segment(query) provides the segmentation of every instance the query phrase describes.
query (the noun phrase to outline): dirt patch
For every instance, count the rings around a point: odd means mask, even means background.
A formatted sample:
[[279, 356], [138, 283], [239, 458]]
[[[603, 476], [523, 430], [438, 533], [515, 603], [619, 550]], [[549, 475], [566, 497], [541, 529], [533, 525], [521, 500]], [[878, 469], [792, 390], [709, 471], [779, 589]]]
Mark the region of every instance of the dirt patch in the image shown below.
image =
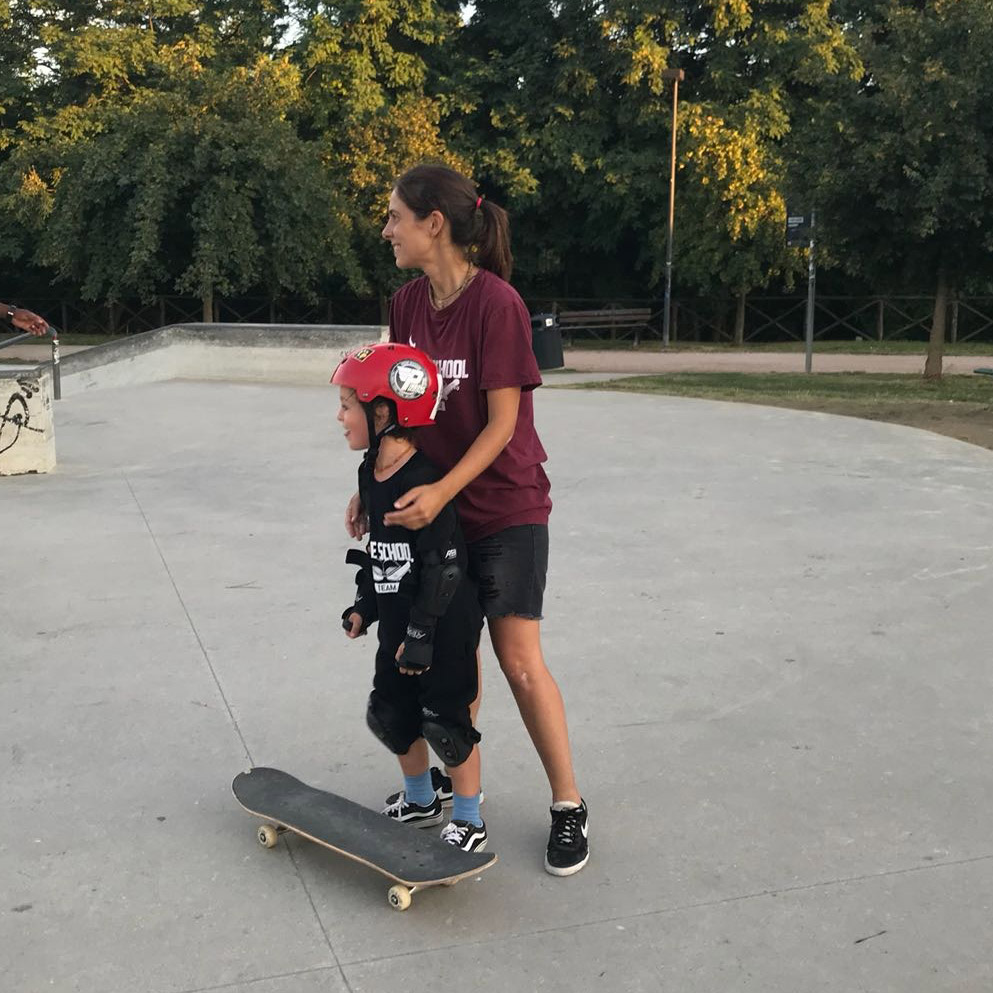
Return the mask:
[[[792, 397], [788, 403], [766, 395], [751, 400], [762, 405], [808, 410], [900, 424], [931, 431], [993, 451], [993, 379], [989, 379], [991, 403], [875, 400], [819, 397], [814, 398]], [[572, 349], [566, 352], [566, 366], [577, 371], [641, 375], [688, 372], [800, 373], [803, 369], [804, 356], [800, 353], [748, 352], [640, 352], [632, 350], [622, 352]], [[913, 355], [859, 355], [840, 353], [814, 356], [814, 372], [849, 372], [921, 374], [924, 358]], [[993, 356], [945, 356], [944, 369], [946, 374], [970, 374], [977, 367], [993, 367]], [[746, 397], [720, 397], [735, 402], [750, 402]]]
[[780, 403], [770, 398], [762, 398], [761, 405], [808, 410], [899, 424], [930, 431], [978, 446], [993, 450], [993, 407], [984, 404], [958, 403], [953, 404], [880, 402], [872, 403], [826, 399]]

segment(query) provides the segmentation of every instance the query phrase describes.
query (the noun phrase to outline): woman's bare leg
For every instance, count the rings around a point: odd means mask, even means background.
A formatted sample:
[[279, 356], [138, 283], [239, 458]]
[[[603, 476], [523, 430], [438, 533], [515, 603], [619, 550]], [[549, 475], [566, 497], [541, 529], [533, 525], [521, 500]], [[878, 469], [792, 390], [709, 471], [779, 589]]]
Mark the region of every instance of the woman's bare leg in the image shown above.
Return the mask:
[[471, 723], [475, 726], [478, 712], [481, 704], [482, 690], [482, 673], [481, 652], [477, 646], [476, 653], [477, 679], [477, 694], [475, 698], [469, 705]]
[[581, 798], [574, 777], [564, 704], [557, 684], [546, 666], [540, 644], [540, 621], [510, 616], [489, 619], [488, 624], [493, 647], [516, 701], [523, 720], [544, 767], [551, 789], [553, 803], [566, 802], [581, 803]]

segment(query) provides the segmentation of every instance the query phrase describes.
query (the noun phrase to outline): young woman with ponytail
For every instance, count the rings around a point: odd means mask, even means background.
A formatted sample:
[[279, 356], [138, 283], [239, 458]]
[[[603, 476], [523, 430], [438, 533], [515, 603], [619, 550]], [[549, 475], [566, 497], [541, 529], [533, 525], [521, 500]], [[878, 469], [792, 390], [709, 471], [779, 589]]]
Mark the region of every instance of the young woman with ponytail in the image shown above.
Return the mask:
[[[399, 498], [385, 523], [414, 529], [428, 525], [450, 500], [455, 499], [468, 545], [470, 572], [478, 585], [493, 647], [550, 782], [552, 825], [544, 866], [553, 875], [571, 875], [588, 861], [587, 810], [575, 783], [564, 706], [557, 684], [545, 665], [539, 638], [548, 551], [549, 483], [542, 464], [547, 458], [534, 426], [532, 391], [542, 383], [532, 349], [529, 312], [509, 281], [512, 265], [508, 216], [502, 208], [480, 196], [471, 180], [441, 165], [421, 165], [407, 171], [395, 182], [382, 235], [391, 245], [398, 268], [418, 268], [425, 274], [401, 287], [390, 303], [390, 339], [424, 349], [436, 362], [445, 385], [436, 423], [419, 431], [419, 446], [444, 474], [438, 482], [413, 488]], [[356, 497], [346, 512], [346, 528], [353, 537], [362, 537], [367, 525]], [[451, 797], [449, 777], [435, 774], [439, 797]]]

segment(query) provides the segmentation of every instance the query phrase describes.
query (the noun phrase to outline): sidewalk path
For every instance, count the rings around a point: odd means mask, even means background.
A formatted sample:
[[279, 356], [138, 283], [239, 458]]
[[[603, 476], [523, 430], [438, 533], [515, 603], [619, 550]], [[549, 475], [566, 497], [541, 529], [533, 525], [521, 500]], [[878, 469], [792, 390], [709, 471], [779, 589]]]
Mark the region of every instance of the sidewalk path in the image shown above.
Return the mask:
[[[710, 351], [692, 352], [673, 351], [666, 353], [643, 350], [604, 350], [566, 349], [564, 353], [566, 369], [577, 372], [603, 372], [629, 374], [646, 374], [672, 372], [802, 372], [804, 368], [804, 353], [783, 353], [763, 351], [719, 352]], [[813, 372], [920, 373], [923, 369], [924, 357], [920, 355], [896, 355], [820, 354], [814, 351]], [[993, 354], [986, 356], [945, 356], [943, 370], [947, 373], [966, 374], [981, 366], [993, 366]], [[35, 345], [15, 345], [0, 352], [0, 362], [7, 359], [45, 361], [50, 358], [51, 350], [49, 344]], [[67, 345], [59, 347], [63, 357], [92, 346]]]
[[[566, 368], [578, 372], [600, 372], [642, 374], [673, 372], [709, 372], [798, 373], [804, 371], [804, 354], [776, 352], [662, 352], [631, 350], [618, 351], [606, 350], [566, 349], [564, 355]], [[818, 354], [814, 351], [812, 371], [816, 373], [851, 372], [886, 373], [922, 373], [924, 362], [924, 355], [896, 355]], [[977, 367], [993, 366], [992, 356], [946, 356], [943, 363], [944, 373], [969, 374]]]

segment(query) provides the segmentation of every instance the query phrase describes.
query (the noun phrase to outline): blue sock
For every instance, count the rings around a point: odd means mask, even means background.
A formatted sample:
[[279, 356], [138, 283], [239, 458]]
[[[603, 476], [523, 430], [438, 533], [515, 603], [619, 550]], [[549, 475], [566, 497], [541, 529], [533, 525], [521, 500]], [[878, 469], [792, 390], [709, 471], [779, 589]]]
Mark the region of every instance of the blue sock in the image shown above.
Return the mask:
[[477, 791], [476, 795], [466, 796], [455, 793], [451, 820], [467, 821], [478, 827], [482, 826], [483, 822], [480, 816], [480, 795]]
[[421, 806], [428, 806], [434, 803], [436, 795], [432, 786], [430, 769], [415, 777], [404, 776], [404, 788], [406, 801]]

